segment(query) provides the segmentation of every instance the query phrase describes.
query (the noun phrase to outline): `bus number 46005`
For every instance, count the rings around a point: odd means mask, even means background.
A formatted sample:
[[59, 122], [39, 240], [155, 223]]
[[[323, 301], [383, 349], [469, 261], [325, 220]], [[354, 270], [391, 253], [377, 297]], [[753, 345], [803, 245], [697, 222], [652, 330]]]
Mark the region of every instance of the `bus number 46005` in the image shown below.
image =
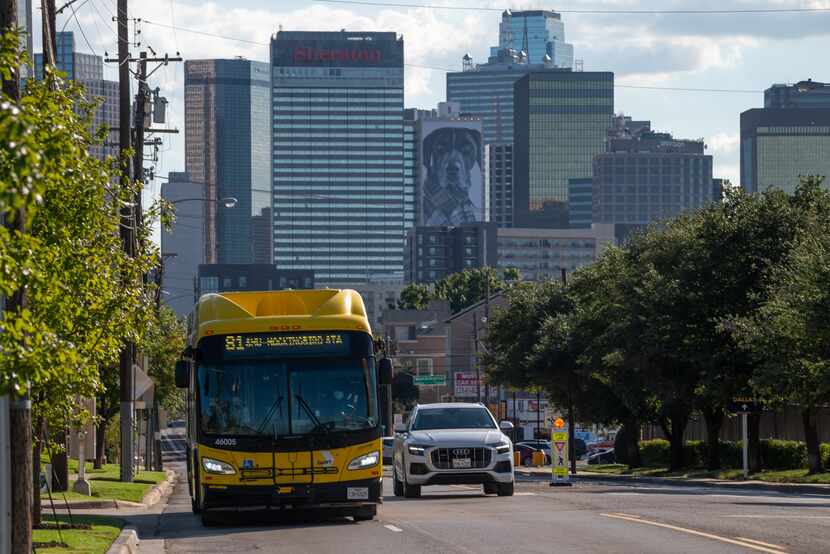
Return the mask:
[[236, 446], [237, 442], [235, 438], [219, 438], [215, 440], [215, 446]]

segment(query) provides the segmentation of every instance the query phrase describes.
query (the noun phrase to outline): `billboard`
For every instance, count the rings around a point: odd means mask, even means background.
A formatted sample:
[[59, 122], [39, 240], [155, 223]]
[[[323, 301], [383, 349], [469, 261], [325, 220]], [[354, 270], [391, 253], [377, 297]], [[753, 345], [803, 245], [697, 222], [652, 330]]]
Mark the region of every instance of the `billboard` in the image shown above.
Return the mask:
[[477, 398], [479, 394], [479, 383], [475, 372], [456, 372], [454, 375], [454, 396], [460, 398]]
[[485, 220], [485, 204], [486, 188], [481, 120], [426, 120], [420, 121], [420, 133], [419, 158], [421, 225], [446, 225], [453, 226]]
[[397, 39], [395, 33], [279, 33], [276, 40], [272, 41], [272, 66], [293, 67], [403, 67], [403, 42]]

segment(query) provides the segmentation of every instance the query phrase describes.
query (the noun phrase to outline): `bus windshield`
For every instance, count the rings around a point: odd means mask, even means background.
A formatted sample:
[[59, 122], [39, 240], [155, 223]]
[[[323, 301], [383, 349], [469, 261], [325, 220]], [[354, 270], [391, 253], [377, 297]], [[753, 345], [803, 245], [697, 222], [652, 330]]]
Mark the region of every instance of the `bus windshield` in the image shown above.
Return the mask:
[[348, 431], [372, 428], [378, 425], [378, 414], [375, 377], [370, 360], [349, 358], [316, 358], [312, 359], [257, 360], [236, 360], [201, 364], [198, 369], [199, 406], [202, 431], [208, 434], [278, 437], [285, 435], [305, 434], [318, 431]]

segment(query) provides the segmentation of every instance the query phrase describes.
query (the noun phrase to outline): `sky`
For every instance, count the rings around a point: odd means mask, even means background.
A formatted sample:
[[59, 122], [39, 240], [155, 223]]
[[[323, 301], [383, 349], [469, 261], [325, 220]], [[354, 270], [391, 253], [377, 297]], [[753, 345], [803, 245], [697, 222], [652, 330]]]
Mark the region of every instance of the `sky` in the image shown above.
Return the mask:
[[[574, 0], [563, 2], [533, 1], [498, 2], [491, 0], [388, 0], [396, 6], [371, 6], [343, 3], [338, 0], [144, 0], [130, 2], [128, 14], [137, 19], [141, 47], [133, 47], [133, 53], [149, 45], [158, 54], [179, 52], [184, 59], [243, 57], [267, 62], [269, 37], [278, 30], [352, 30], [395, 31], [405, 38], [405, 106], [428, 108], [445, 99], [445, 69], [460, 70], [462, 56], [469, 52], [476, 62], [486, 62], [490, 46], [498, 44], [498, 26], [503, 9], [547, 9], [562, 12], [567, 41], [574, 44], [575, 58], [583, 61], [585, 71], [611, 71], [615, 73], [615, 110], [638, 119], [650, 119], [655, 130], [671, 132], [677, 138], [703, 139], [714, 158], [714, 175], [739, 183], [739, 116], [742, 111], [763, 105], [763, 90], [774, 83], [793, 83], [807, 78], [830, 83], [830, 0]], [[116, 43], [114, 16], [116, 0], [79, 0], [58, 17], [57, 28], [75, 31], [80, 51], [114, 54]], [[156, 174], [184, 170], [184, 135], [183, 63], [160, 68], [150, 82], [168, 98], [170, 125], [183, 131], [181, 135], [165, 135]], [[715, 14], [621, 13], [578, 13], [588, 11], [810, 9], [828, 9], [824, 12]], [[658, 88], [686, 88], [727, 90], [740, 92], [715, 92], [664, 90]], [[439, 9], [409, 6], [427, 3], [432, 6], [473, 7], [477, 9]], [[117, 79], [117, 67], [107, 63], [104, 78]], [[159, 193], [159, 179], [148, 188], [151, 195]], [[41, 28], [36, 6], [34, 29]], [[229, 40], [192, 31], [235, 38]], [[41, 41], [35, 37], [36, 52]]]

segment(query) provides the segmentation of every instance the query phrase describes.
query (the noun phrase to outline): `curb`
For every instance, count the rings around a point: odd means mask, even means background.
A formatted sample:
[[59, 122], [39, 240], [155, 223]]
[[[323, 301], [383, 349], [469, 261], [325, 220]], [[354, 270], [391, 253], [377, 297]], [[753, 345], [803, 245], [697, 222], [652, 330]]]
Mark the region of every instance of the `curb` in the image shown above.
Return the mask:
[[[617, 485], [655, 485], [723, 489], [735, 491], [752, 491], [775, 492], [789, 494], [811, 494], [830, 495], [830, 486], [792, 483], [767, 483], [759, 481], [734, 481], [699, 479], [691, 479], [664, 477], [642, 477], [596, 473], [583, 473], [570, 477], [576, 482], [611, 483]], [[549, 477], [549, 473], [517, 471], [517, 474], [537, 480]]]
[[139, 539], [136, 528], [130, 525], [126, 525], [122, 529], [119, 535], [112, 544], [107, 551], [106, 554], [134, 554], [138, 552]]
[[168, 469], [166, 469], [167, 478], [161, 483], [157, 485], [153, 485], [151, 489], [144, 495], [140, 504], [147, 508], [151, 507], [157, 503], [171, 491], [175, 480], [175, 471]]
[[[167, 478], [161, 483], [153, 486], [144, 496], [141, 502], [135, 502], [111, 499], [105, 500], [76, 501], [68, 503], [70, 509], [114, 509], [137, 508], [149, 508], [156, 504], [169, 494], [175, 482], [175, 471], [166, 468]], [[66, 504], [59, 504], [56, 508], [65, 508]]]

